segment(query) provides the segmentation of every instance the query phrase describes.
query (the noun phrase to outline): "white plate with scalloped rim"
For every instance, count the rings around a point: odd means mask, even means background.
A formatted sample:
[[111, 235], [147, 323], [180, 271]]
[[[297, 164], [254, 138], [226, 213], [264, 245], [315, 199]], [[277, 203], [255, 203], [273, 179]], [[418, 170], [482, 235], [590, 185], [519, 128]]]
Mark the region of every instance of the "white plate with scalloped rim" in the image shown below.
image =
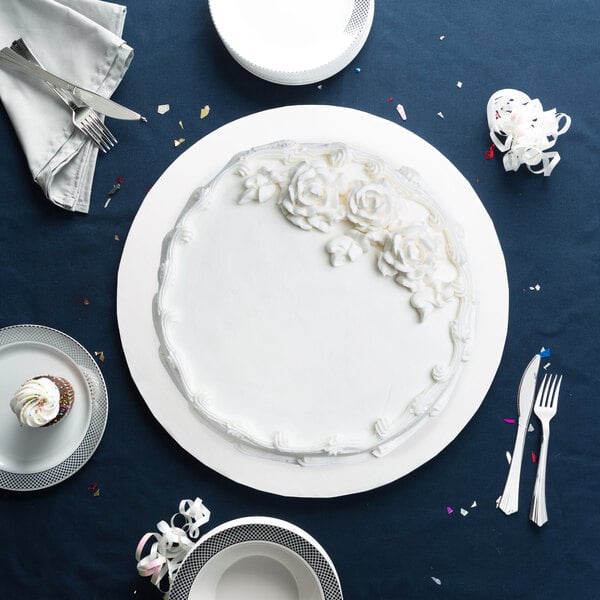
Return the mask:
[[281, 520], [268, 517], [245, 517], [222, 524], [204, 535], [185, 559], [177, 573], [169, 594], [171, 600], [273, 600], [342, 600], [343, 596], [338, 576], [331, 560], [325, 551], [315, 539], [297, 526]]
[[[399, 125], [358, 110], [331, 106], [290, 106], [257, 113], [230, 123], [203, 138], [179, 157], [165, 172], [146, 197], [130, 229], [119, 269], [117, 293], [117, 312], [122, 344], [132, 377], [150, 410], [171, 436], [186, 450], [199, 460], [228, 478], [257, 489], [287, 496], [310, 497], [330, 497], [365, 491], [391, 482], [409, 473], [434, 457], [460, 433], [481, 405], [499, 365], [506, 337], [508, 320], [508, 282], [503, 254], [492, 222], [472, 187], [448, 159], [427, 142]], [[162, 241], [196, 188], [209, 182], [236, 153], [281, 139], [322, 143], [341, 142], [378, 156], [389, 164], [413, 168], [425, 179], [436, 198], [446, 198], [442, 207], [465, 231], [465, 243], [477, 292], [477, 310], [473, 354], [464, 367], [453, 395], [461, 402], [450, 402], [442, 412], [413, 434], [409, 441], [382, 458], [368, 457], [359, 462], [326, 465], [316, 468], [265, 459], [241, 452], [210, 426], [190, 417], [190, 408], [161, 362], [159, 355], [159, 342], [154, 326], [152, 305], [158, 286], [157, 272], [161, 259]]]
[[365, 43], [371, 28], [374, 14], [374, 0], [294, 0], [282, 2], [278, 0], [209, 0], [210, 13], [219, 36], [234, 59], [251, 73], [270, 82], [291, 85], [302, 85], [324, 80], [340, 71], [354, 59]]
[[[36, 490], [54, 485], [69, 477], [81, 468], [93, 454], [102, 437], [106, 424], [108, 408], [107, 392], [102, 375], [91, 355], [73, 338], [57, 330], [43, 326], [26, 324], [0, 328], [0, 397], [6, 399], [0, 406], [0, 488], [18, 491]], [[23, 382], [32, 377], [48, 373], [64, 377], [74, 386], [75, 401], [71, 410], [64, 420], [50, 427], [36, 429], [21, 426], [17, 418], [10, 409], [9, 400]]]

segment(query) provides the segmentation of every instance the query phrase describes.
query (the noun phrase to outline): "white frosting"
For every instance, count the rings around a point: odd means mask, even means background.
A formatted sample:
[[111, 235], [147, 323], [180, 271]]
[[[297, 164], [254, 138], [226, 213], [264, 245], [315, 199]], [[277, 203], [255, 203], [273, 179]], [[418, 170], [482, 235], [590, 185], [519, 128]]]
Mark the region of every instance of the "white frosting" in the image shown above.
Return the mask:
[[53, 381], [45, 377], [27, 380], [15, 394], [10, 402], [11, 409], [17, 416], [22, 424], [31, 427], [40, 427], [46, 425], [56, 417], [59, 411], [60, 405], [60, 391]]
[[154, 308], [161, 357], [173, 379], [196, 413], [243, 451], [303, 465], [316, 465], [371, 453], [378, 457], [396, 448], [429, 417], [439, 413], [448, 401], [472, 339], [473, 309], [472, 285], [458, 228], [445, 217], [414, 171], [392, 169], [378, 158], [341, 144], [300, 144], [285, 141], [256, 148], [235, 157], [207, 186], [197, 189], [165, 241]]

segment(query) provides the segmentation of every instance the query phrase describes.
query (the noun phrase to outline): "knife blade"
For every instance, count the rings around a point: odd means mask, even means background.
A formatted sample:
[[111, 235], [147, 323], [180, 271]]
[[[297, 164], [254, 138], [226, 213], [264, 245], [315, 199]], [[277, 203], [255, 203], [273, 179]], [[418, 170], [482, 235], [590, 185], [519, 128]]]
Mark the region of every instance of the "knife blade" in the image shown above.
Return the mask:
[[118, 119], [147, 121], [142, 115], [94, 92], [85, 89], [63, 79], [28, 61], [6, 46], [0, 52], [0, 67], [27, 75], [47, 82], [70, 93], [74, 97], [95, 110], [107, 116]]
[[541, 359], [540, 354], [536, 354], [531, 360], [524, 371], [519, 385], [517, 402], [518, 416], [518, 424], [514, 447], [510, 464], [509, 471], [503, 493], [498, 503], [498, 508], [508, 515], [518, 511], [520, 475], [526, 434], [532, 412], [535, 396], [535, 391], [538, 373]]

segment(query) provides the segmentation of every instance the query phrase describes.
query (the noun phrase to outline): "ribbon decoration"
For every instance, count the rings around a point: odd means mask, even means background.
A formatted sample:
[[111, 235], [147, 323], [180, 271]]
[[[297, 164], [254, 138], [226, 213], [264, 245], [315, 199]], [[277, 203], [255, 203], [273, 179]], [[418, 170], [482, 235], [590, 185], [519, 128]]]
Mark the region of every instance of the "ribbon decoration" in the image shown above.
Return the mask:
[[[136, 549], [135, 556], [138, 573], [144, 577], [151, 577], [151, 581], [167, 598], [175, 576], [183, 561], [195, 545], [200, 535], [200, 527], [210, 520], [210, 512], [203, 504], [201, 499], [197, 498], [195, 500], [185, 499], [180, 502], [178, 512], [173, 515], [169, 523], [163, 520], [156, 524], [159, 532], [150, 532], [141, 537]], [[149, 554], [142, 558], [142, 552], [151, 538], [155, 539], [150, 548]], [[161, 583], [166, 576], [168, 583], [168, 588], [164, 590]], [[181, 527], [175, 524], [181, 517], [185, 520]]]
[[[492, 94], [487, 105], [487, 119], [491, 139], [499, 150], [506, 153], [502, 159], [506, 171], [517, 171], [521, 164], [525, 164], [529, 172], [549, 176], [560, 160], [560, 155], [557, 151], [547, 152], [555, 144], [558, 137], [569, 129], [572, 119], [564, 113], [557, 113], [555, 109], [544, 111], [539, 99], [532, 100], [523, 92], [511, 89], [503, 89]], [[541, 165], [538, 169], [533, 169], [537, 165]]]

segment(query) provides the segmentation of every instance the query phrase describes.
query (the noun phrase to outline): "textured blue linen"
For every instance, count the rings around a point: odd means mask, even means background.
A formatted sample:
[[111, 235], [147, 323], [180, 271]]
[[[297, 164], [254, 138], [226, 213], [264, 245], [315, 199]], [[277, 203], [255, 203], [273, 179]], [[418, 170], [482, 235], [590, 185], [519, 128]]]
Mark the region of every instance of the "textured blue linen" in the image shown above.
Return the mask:
[[[0, 326], [33, 322], [58, 328], [79, 340], [90, 352], [102, 350], [110, 404], [107, 431], [95, 455], [76, 475], [51, 489], [28, 493], [0, 492], [1, 597], [35, 600], [88, 598], [159, 599], [161, 593], [136, 574], [133, 552], [140, 536], [175, 511], [180, 499], [200, 496], [212, 511], [211, 525], [247, 515], [268, 515], [292, 521], [318, 538], [335, 562], [347, 600], [564, 598], [591, 599], [600, 596], [600, 446], [597, 442], [600, 417], [598, 286], [599, 282], [598, 135], [600, 3], [594, 0], [567, 2], [377, 0], [373, 28], [363, 51], [345, 70], [318, 86], [285, 87], [265, 82], [244, 71], [226, 52], [210, 21], [206, 0], [151, 1], [129, 0], [124, 36], [137, 54], [114, 99], [147, 115], [148, 125], [107, 120], [120, 145], [98, 161], [89, 215], [70, 214], [50, 205], [32, 179], [6, 113], [0, 109], [1, 268]], [[153, 418], [131, 380], [121, 349], [116, 320], [116, 273], [127, 232], [145, 194], [170, 163], [195, 141], [229, 121], [264, 109], [291, 104], [330, 104], [360, 109], [401, 124], [434, 145], [453, 162], [474, 187], [493, 220], [506, 257], [510, 289], [510, 321], [503, 361], [482, 407], [453, 443], [434, 459], [403, 479], [369, 492], [331, 500], [288, 499], [245, 488], [208, 469], [182, 450]], [[535, 470], [529, 454], [539, 448], [539, 429], [528, 435], [522, 474], [521, 511], [509, 518], [495, 508], [508, 470], [504, 451], [512, 449], [515, 429], [502, 419], [515, 417], [515, 396], [522, 369], [541, 346], [551, 347], [550, 370], [565, 374], [559, 412], [552, 424], [548, 484], [549, 523], [540, 530], [527, 519]], [[483, 155], [489, 144], [485, 108], [491, 92], [508, 87], [518, 89], [573, 117], [572, 128], [556, 144], [563, 159], [550, 178], [504, 171], [499, 157], [488, 161]], [[108, 192], [120, 175], [123, 187], [104, 209]], [[394, 106], [403, 103], [409, 119], [402, 123]], [[208, 103], [212, 109], [207, 119], [199, 120], [199, 109]], [[161, 117], [155, 110], [165, 102], [172, 110]], [[184, 145], [174, 149], [173, 138], [186, 137]], [[97, 481], [99, 496], [87, 488]]]

